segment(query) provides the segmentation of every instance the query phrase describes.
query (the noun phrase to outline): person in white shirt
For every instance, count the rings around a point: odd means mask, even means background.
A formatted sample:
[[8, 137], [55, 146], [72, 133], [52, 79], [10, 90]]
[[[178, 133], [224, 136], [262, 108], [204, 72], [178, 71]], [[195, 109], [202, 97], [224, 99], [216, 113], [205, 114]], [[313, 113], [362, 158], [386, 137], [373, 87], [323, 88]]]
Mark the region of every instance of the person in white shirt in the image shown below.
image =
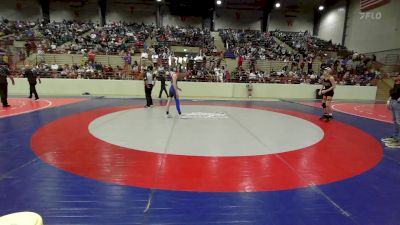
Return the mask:
[[51, 69], [57, 71], [59, 67], [58, 64], [52, 64], [51, 67]]
[[257, 80], [257, 76], [254, 71], [251, 71], [249, 77], [250, 80]]
[[144, 52], [141, 54], [141, 58], [144, 59], [148, 59], [148, 53]]
[[259, 82], [260, 82], [264, 83], [265, 81], [265, 73], [263, 71], [259, 71], [257, 75], [258, 77]]
[[41, 63], [44, 63], [45, 62], [45, 58], [44, 56], [45, 52], [44, 51], [41, 47], [42, 46], [39, 46], [37, 54], [39, 59], [40, 64]]
[[252, 93], [253, 89], [252, 81], [250, 80], [248, 84], [246, 85], [248, 96], [248, 98], [251, 98], [252, 97]]
[[154, 67], [157, 67], [158, 63], [158, 58], [160, 57], [156, 54], [154, 54], [150, 57], [152, 58], [152, 62]]

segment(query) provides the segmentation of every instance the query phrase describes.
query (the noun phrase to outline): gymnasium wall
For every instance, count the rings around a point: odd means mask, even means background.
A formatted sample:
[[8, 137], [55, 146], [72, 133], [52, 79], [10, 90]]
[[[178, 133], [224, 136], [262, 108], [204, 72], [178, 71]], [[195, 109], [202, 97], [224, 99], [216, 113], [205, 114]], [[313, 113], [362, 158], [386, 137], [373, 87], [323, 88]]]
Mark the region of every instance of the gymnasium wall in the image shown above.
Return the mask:
[[163, 20], [163, 24], [161, 25], [168, 26], [166, 25], [173, 26], [180, 26], [184, 27], [188, 26], [197, 27], [201, 28], [203, 20], [202, 17], [196, 16], [182, 16], [172, 15], [167, 9], [163, 8], [162, 10]]
[[400, 48], [396, 48], [398, 49], [395, 49], [383, 51], [372, 52], [366, 55], [370, 55], [375, 54], [377, 61], [387, 65], [400, 65]]
[[262, 11], [248, 10], [237, 10], [217, 8], [216, 12], [215, 23], [215, 29], [228, 29], [226, 28], [239, 29], [261, 30], [262, 15]]
[[74, 20], [86, 22], [90, 20], [95, 23], [99, 23], [99, 11], [98, 7], [97, 0], [88, 0], [82, 7], [79, 3], [67, 2], [63, 2], [55, 1], [57, 2], [50, 1], [50, 21], [54, 21], [59, 22], [64, 20]]
[[318, 37], [322, 39], [327, 41], [332, 40], [333, 43], [340, 44], [342, 43], [342, 38], [344, 29], [344, 25], [346, 6], [346, 1], [342, 0], [322, 13], [322, 15], [318, 29]]
[[[38, 91], [40, 95], [65, 96], [78, 96], [85, 92], [88, 92], [96, 96], [113, 96], [144, 97], [144, 90], [143, 81], [121, 80], [96, 80], [74, 79], [42, 79], [42, 83], [37, 86]], [[180, 82], [180, 86], [183, 91], [181, 94], [182, 98], [247, 98], [246, 84], [242, 83], [215, 83], [193, 82]], [[306, 85], [301, 84], [297, 85], [283, 84], [253, 84], [253, 96], [256, 98], [286, 98], [311, 99], [315, 97], [315, 90], [321, 85]], [[369, 86], [365, 87], [357, 86], [338, 86], [335, 92], [335, 99], [368, 100], [375, 100], [376, 91], [376, 87]], [[29, 90], [28, 82], [24, 79], [18, 78], [15, 86], [9, 85], [9, 93], [12, 95], [27, 95]], [[159, 92], [160, 84], [158, 81], [153, 90], [154, 98]]]
[[131, 1], [127, 0], [108, 0], [107, 10], [106, 15], [106, 21], [107, 23], [120, 21], [133, 22], [139, 23], [152, 24], [156, 25], [156, 13], [157, 9], [155, 5], [136, 4]]
[[362, 18], [360, 11], [360, 0], [351, 0], [350, 5], [348, 22], [347, 33], [345, 44], [349, 49], [354, 50], [360, 53], [365, 53], [396, 49], [400, 48], [400, 15], [399, 11], [400, 7], [400, 0], [392, 0], [386, 5], [368, 11], [369, 17]]
[[307, 30], [311, 33], [313, 32], [313, 10], [299, 11], [292, 12], [284, 9], [276, 9], [271, 12], [269, 20], [268, 31], [273, 31], [277, 29], [283, 31], [299, 32], [303, 32]]
[[12, 21], [19, 20], [33, 20], [41, 18], [41, 8], [38, 2], [39, 1], [25, 0], [1, 0], [0, 3], [0, 16]]

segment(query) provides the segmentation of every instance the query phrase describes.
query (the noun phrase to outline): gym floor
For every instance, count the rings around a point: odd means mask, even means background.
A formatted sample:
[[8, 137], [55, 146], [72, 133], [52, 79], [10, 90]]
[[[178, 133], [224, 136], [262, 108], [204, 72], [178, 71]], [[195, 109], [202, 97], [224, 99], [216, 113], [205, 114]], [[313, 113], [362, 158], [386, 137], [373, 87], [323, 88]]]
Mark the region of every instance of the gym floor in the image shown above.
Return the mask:
[[13, 107], [0, 110], [0, 216], [18, 211], [31, 211], [42, 215], [45, 225], [78, 225], [89, 224], [116, 225], [139, 224], [226, 224], [295, 225], [400, 224], [400, 149], [385, 148], [380, 142], [380, 138], [392, 135], [391, 113], [382, 104], [351, 102], [334, 102], [334, 120], [327, 122], [319, 120], [321, 113], [320, 102], [306, 101], [252, 101], [182, 100], [182, 109], [186, 116], [179, 118], [173, 104], [170, 110], [172, 118], [165, 118], [165, 100], [156, 101], [156, 107], [144, 109], [144, 99], [92, 98], [47, 98], [36, 101], [12, 97], [9, 102]]

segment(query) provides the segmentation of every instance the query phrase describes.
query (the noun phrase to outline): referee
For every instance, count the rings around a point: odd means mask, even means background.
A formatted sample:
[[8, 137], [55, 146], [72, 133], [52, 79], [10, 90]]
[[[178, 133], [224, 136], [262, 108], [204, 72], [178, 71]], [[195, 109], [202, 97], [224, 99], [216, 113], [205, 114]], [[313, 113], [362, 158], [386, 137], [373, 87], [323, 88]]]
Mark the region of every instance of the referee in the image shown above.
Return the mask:
[[145, 91], [146, 101], [145, 109], [153, 106], [153, 102], [152, 97], [151, 95], [155, 80], [154, 81], [153, 72], [153, 67], [151, 66], [150, 65], [145, 73], [144, 82]]
[[10, 72], [7, 67], [6, 65], [0, 65], [0, 96], [3, 107], [10, 107], [10, 106], [7, 101], [8, 87], [7, 78], [8, 76], [12, 83], [12, 85], [16, 85], [15, 84], [13, 77], [10, 74]]

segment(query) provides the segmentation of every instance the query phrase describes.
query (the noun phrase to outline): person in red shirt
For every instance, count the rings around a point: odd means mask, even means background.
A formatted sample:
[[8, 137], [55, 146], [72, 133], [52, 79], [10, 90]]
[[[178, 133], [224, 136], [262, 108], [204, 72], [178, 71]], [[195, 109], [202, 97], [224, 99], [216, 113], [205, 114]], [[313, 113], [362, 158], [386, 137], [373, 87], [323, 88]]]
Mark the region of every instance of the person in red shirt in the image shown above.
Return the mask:
[[93, 51], [91, 49], [88, 54], [88, 60], [90, 64], [93, 64], [95, 60], [95, 55]]
[[239, 70], [242, 66], [244, 59], [242, 55], [239, 55], [238, 60], [238, 68]]

